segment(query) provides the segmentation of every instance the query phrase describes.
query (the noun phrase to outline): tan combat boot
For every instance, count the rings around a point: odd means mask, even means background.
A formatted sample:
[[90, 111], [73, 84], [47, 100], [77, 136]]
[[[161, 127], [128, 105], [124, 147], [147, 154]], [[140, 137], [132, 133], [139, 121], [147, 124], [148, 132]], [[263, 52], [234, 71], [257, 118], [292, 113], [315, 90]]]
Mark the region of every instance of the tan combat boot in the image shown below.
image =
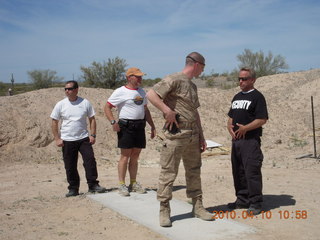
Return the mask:
[[170, 212], [171, 214], [170, 206], [169, 202], [160, 202], [160, 211], [159, 218], [160, 226], [163, 227], [171, 227], [172, 225], [170, 218]]
[[198, 197], [192, 199], [193, 207], [192, 212], [193, 216], [201, 219], [207, 221], [212, 221], [214, 220], [213, 215], [204, 208], [202, 202], [202, 196], [198, 196]]

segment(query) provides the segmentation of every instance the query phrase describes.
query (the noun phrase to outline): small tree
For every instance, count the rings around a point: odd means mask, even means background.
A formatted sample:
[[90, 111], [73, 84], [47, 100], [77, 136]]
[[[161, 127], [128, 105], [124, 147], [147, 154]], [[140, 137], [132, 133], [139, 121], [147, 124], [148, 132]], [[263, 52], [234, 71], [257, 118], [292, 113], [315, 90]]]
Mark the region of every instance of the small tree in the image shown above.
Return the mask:
[[161, 78], [157, 78], [153, 79], [147, 78], [149, 79], [143, 79], [142, 84], [143, 87], [151, 87], [153, 86], [160, 81], [161, 81]]
[[56, 76], [56, 71], [53, 71], [48, 69], [46, 70], [35, 70], [27, 72], [31, 81], [33, 85], [34, 89], [39, 89], [52, 87], [55, 82], [59, 82], [63, 80], [63, 78], [61, 77]]
[[83, 73], [82, 77], [84, 80], [84, 86], [93, 87], [97, 87], [108, 88], [113, 89], [121, 85], [125, 79], [123, 75], [125, 69], [128, 65], [126, 64], [126, 60], [117, 57], [113, 59], [108, 59], [107, 63], [105, 60], [102, 64], [94, 61], [90, 67], [86, 67], [82, 66], [80, 68]]
[[237, 56], [238, 61], [240, 61], [239, 68], [244, 67], [249, 67], [253, 68], [256, 72], [257, 76], [258, 77], [275, 74], [282, 72], [279, 70], [284, 69], [288, 69], [289, 67], [286, 63], [284, 56], [278, 55], [274, 57], [271, 51], [270, 50], [267, 56], [263, 55], [265, 54], [260, 50], [259, 52], [254, 53], [250, 50], [249, 49], [245, 49], [243, 53]]

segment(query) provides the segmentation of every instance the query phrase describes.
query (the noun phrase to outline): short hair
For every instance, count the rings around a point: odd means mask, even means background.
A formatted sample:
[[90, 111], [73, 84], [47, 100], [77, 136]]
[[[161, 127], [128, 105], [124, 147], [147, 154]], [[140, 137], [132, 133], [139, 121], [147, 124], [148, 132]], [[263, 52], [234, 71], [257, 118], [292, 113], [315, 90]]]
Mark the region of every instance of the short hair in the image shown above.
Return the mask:
[[251, 78], [257, 79], [256, 78], [256, 74], [255, 70], [249, 67], [242, 67], [240, 70], [240, 72], [243, 71], [249, 72]]
[[69, 80], [71, 81], [67, 81], [65, 85], [70, 84], [68, 83], [73, 83], [73, 88], [76, 89], [79, 87], [77, 81], [73, 80]]
[[192, 65], [196, 62], [198, 62], [205, 65], [205, 59], [200, 53], [196, 52], [192, 52], [186, 56], [186, 60], [185, 64], [188, 65]]

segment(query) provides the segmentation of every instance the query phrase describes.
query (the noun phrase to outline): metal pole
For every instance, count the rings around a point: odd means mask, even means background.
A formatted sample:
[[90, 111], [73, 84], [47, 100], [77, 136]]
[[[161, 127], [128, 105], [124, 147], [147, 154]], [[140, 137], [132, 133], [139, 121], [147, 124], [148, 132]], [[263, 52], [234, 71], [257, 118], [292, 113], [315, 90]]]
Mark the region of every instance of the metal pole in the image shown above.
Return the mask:
[[316, 146], [316, 142], [315, 129], [314, 114], [313, 100], [313, 96], [311, 96], [311, 100], [312, 116], [312, 120], [313, 130], [313, 134], [314, 150], [314, 157], [317, 158]]

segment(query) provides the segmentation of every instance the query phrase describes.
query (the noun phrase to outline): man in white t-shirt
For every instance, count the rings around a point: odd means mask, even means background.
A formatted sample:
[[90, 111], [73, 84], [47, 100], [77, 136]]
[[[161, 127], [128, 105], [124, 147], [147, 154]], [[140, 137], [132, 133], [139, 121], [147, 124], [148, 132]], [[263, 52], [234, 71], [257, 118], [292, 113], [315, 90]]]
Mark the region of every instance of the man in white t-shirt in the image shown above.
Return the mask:
[[[126, 73], [127, 84], [115, 90], [110, 97], [107, 102], [104, 109], [106, 115], [118, 137], [118, 146], [121, 150], [121, 155], [118, 164], [119, 190], [119, 194], [123, 196], [130, 196], [130, 191], [141, 193], [145, 193], [145, 190], [136, 180], [138, 168], [138, 158], [143, 147], [144, 149], [146, 145], [145, 128], [147, 121], [151, 128], [151, 138], [154, 138], [156, 134], [154, 124], [149, 110], [147, 106], [147, 100], [145, 91], [140, 87], [142, 80], [143, 73], [137, 68], [133, 67], [128, 69]], [[118, 107], [119, 121], [117, 122], [114, 117], [111, 108]], [[125, 180], [127, 169], [129, 170], [130, 180], [130, 184], [128, 188], [126, 185]]]
[[[57, 147], [62, 147], [64, 163], [66, 171], [69, 192], [65, 195], [68, 197], [79, 195], [80, 178], [77, 168], [78, 156], [78, 152], [80, 152], [83, 159], [87, 182], [89, 188], [89, 192], [100, 192], [98, 193], [106, 192], [105, 188], [100, 186], [97, 180], [98, 174], [93, 150], [92, 146], [95, 142], [96, 134], [96, 129], [95, 112], [89, 101], [77, 96], [79, 87], [77, 81], [68, 81], [65, 86], [65, 93], [67, 97], [57, 103], [54, 108], [50, 116], [52, 119], [52, 130]], [[87, 128], [87, 118], [89, 119], [90, 127], [90, 137]], [[61, 120], [60, 133], [58, 127], [60, 119]]]

